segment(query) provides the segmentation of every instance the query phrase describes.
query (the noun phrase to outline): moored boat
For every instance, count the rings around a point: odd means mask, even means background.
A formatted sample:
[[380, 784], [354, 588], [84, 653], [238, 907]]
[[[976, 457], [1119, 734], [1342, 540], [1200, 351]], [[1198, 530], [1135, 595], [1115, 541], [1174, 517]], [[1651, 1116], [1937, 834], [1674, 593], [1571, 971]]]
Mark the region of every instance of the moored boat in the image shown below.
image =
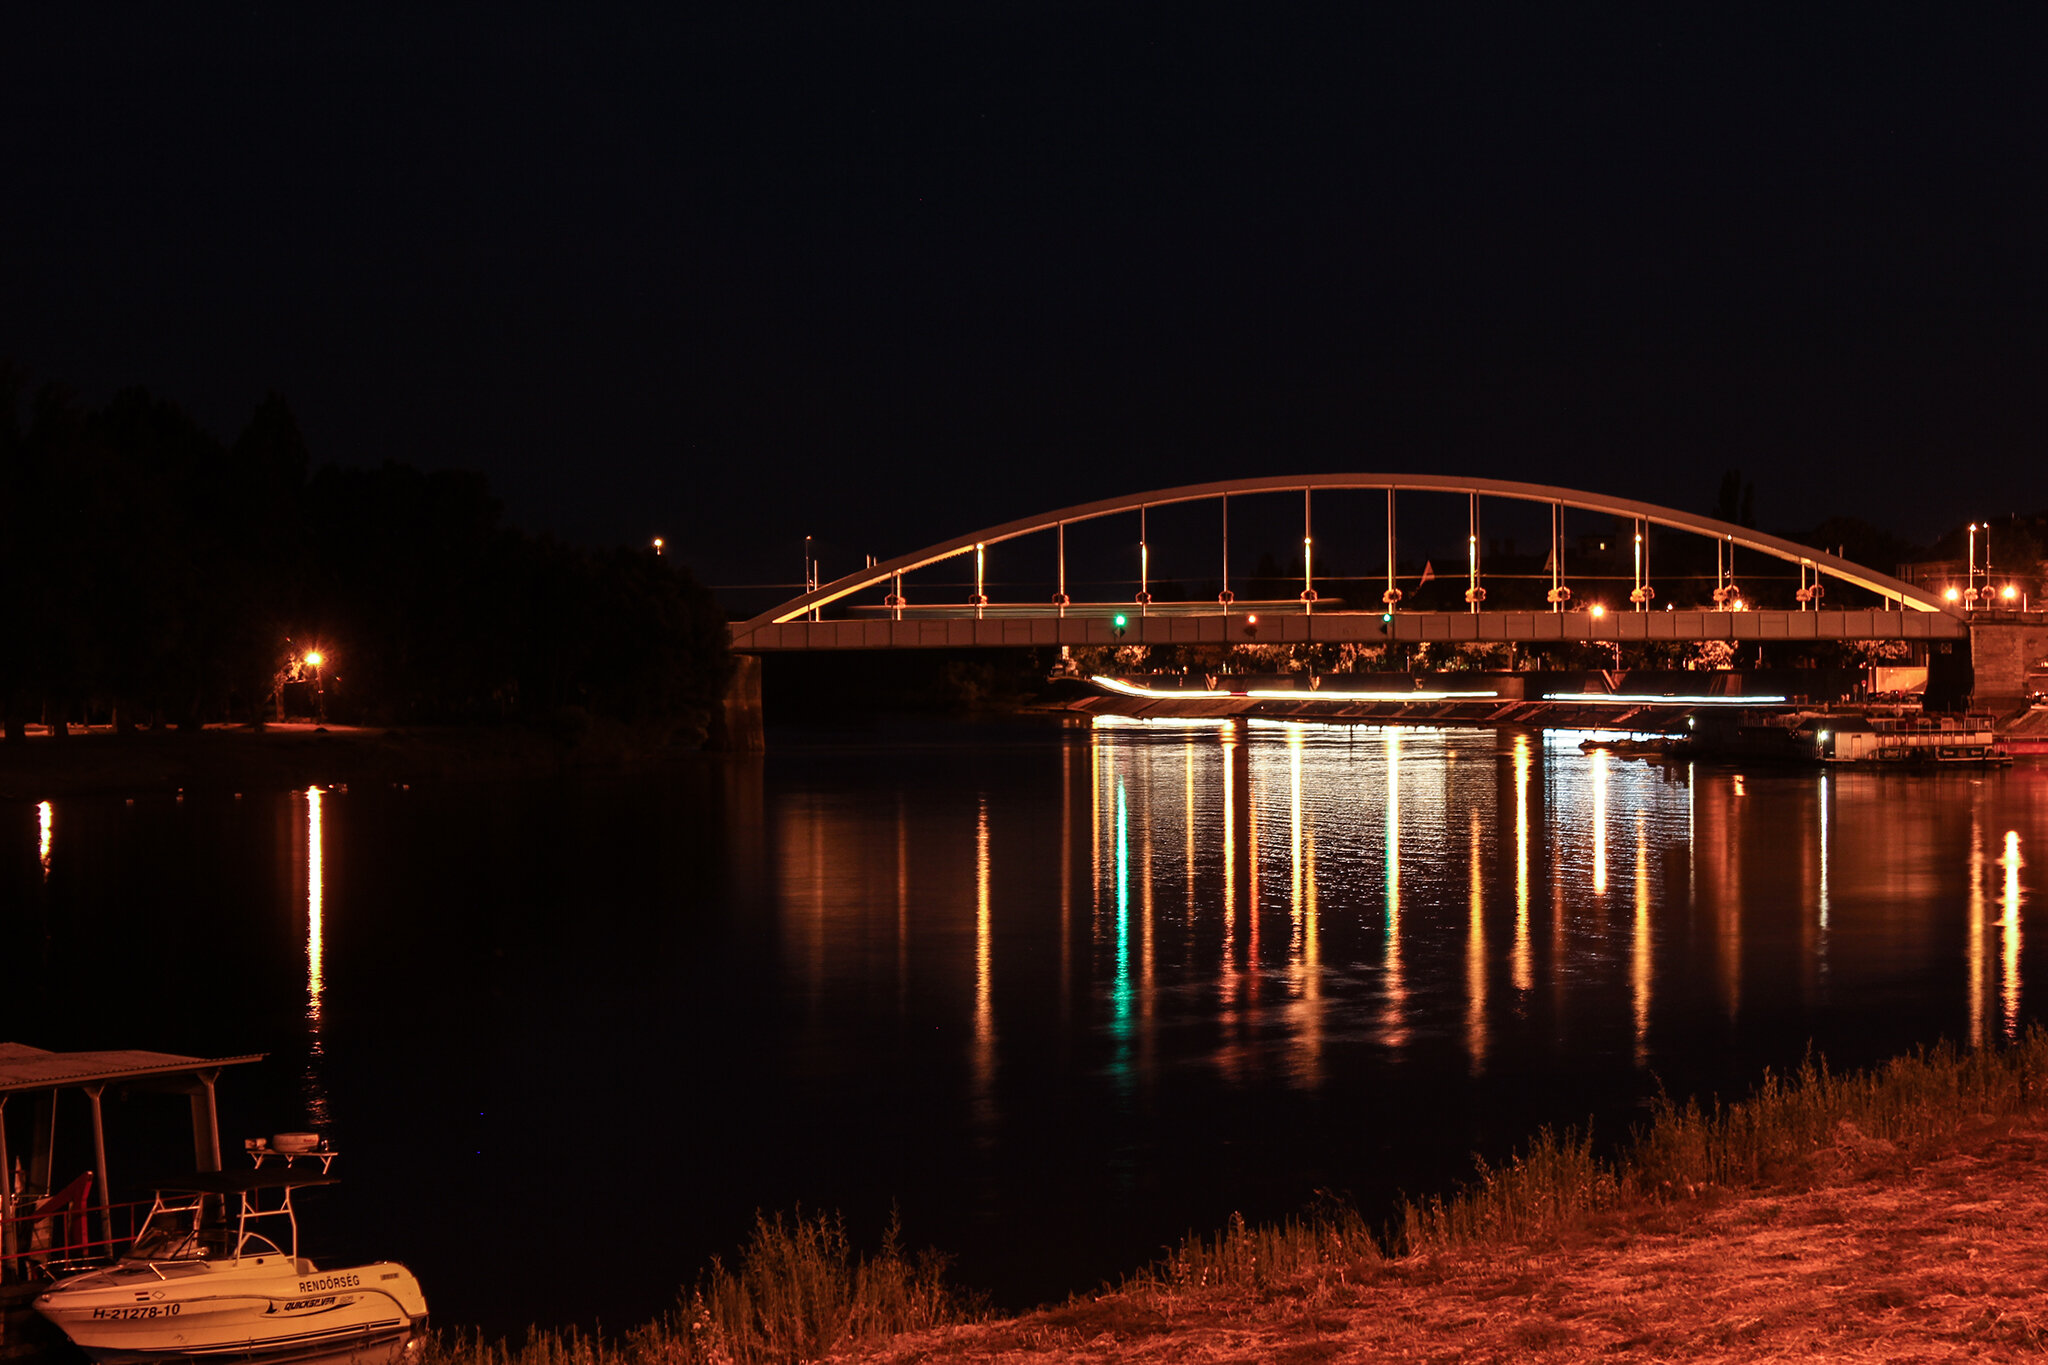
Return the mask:
[[[405, 1266], [392, 1262], [320, 1267], [300, 1255], [293, 1191], [335, 1181], [325, 1170], [332, 1154], [319, 1151], [319, 1173], [289, 1161], [266, 1167], [260, 1150], [254, 1171], [200, 1173], [158, 1191], [144, 1226], [116, 1264], [63, 1278], [37, 1298], [34, 1307], [96, 1361], [112, 1364], [182, 1359], [288, 1361], [343, 1359], [374, 1365], [410, 1359], [422, 1344], [428, 1310], [418, 1281]], [[255, 1229], [259, 1223], [286, 1243]]]

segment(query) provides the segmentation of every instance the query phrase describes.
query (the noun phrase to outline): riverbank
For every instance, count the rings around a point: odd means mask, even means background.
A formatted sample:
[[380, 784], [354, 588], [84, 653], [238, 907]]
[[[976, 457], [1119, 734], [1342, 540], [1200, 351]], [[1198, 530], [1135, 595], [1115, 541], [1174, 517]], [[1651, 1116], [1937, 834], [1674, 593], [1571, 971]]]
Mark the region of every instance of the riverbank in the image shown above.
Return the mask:
[[62, 739], [35, 730], [23, 741], [0, 743], [0, 800], [35, 800], [82, 795], [127, 795], [190, 790], [282, 790], [314, 784], [399, 783], [512, 779], [581, 771], [620, 770], [688, 759], [702, 744], [702, 733], [638, 729], [587, 719], [551, 732], [515, 726], [439, 727], [356, 727], [295, 722], [267, 725], [260, 732], [245, 726], [211, 727], [195, 732], [160, 730], [118, 735], [107, 729], [77, 729]]
[[1852, 1125], [1771, 1180], [1737, 1191], [1710, 1186], [1687, 1199], [1613, 1210], [1564, 1235], [1281, 1276], [1264, 1285], [1184, 1289], [1137, 1287], [1008, 1320], [922, 1332], [844, 1358], [876, 1362], [1218, 1362], [1634, 1360], [1876, 1360], [2033, 1357], [2048, 1349], [2048, 1276], [2048, 1126], [2037, 1116], [1981, 1124], [1937, 1150], [1870, 1137]]
[[615, 1341], [542, 1333], [519, 1349], [440, 1337], [427, 1365], [636, 1365], [829, 1359], [874, 1362], [1119, 1362], [1665, 1359], [1998, 1359], [2048, 1350], [2048, 1106], [2048, 1034], [2035, 1031], [2010, 1048], [1959, 1052], [1943, 1047], [1843, 1077], [1812, 1064], [1731, 1106], [1666, 1105], [1617, 1159], [1602, 1159], [1584, 1138], [1541, 1133], [1522, 1154], [1450, 1197], [1407, 1204], [1383, 1230], [1344, 1205], [1324, 1206], [1280, 1227], [1232, 1227], [1185, 1243], [1116, 1287], [1013, 1318], [971, 1320], [924, 1262], [913, 1268], [890, 1239], [872, 1260], [850, 1256], [835, 1220], [763, 1221], [731, 1272], [718, 1265], [674, 1314]]

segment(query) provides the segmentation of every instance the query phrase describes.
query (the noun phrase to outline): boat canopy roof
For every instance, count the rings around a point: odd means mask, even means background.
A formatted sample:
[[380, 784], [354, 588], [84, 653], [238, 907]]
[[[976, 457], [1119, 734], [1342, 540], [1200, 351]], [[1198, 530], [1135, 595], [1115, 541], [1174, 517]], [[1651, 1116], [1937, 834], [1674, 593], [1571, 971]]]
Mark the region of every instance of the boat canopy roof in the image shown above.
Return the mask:
[[260, 1061], [265, 1053], [218, 1058], [203, 1058], [137, 1050], [55, 1052], [11, 1042], [0, 1044], [0, 1097], [12, 1093], [94, 1085], [146, 1078], [194, 1075], [224, 1067]]

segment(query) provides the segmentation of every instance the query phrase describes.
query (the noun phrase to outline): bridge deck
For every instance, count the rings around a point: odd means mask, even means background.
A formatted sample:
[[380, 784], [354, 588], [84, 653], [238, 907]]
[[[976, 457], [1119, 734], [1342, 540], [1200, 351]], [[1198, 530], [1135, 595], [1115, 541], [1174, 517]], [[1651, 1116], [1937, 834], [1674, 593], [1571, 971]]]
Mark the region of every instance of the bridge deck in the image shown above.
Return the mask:
[[[1092, 605], [1068, 607], [1066, 616], [971, 615], [894, 619], [799, 621], [734, 629], [733, 649], [746, 653], [826, 649], [874, 649], [1137, 644], [1260, 644], [1421, 642], [1488, 643], [1703, 641], [1963, 640], [1969, 637], [1968, 622], [1944, 611], [1725, 611], [1573, 612], [1397, 613], [1387, 632], [1377, 612], [1259, 613], [1256, 632], [1249, 633], [1244, 612], [1140, 615], [1136, 606]], [[1121, 638], [1115, 633], [1114, 618], [1120, 611], [1128, 622]]]

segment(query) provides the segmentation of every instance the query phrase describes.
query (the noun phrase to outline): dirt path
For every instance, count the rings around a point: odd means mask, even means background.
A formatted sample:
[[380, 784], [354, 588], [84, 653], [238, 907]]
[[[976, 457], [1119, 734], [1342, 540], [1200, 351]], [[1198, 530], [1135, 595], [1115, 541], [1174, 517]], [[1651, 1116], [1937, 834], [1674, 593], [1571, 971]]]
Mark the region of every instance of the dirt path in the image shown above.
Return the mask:
[[1357, 1278], [1308, 1280], [1261, 1291], [1112, 1295], [1004, 1321], [908, 1336], [859, 1358], [872, 1361], [1136, 1362], [1543, 1361], [1583, 1360], [1798, 1361], [2038, 1360], [2048, 1357], [2048, 1123], [2037, 1119], [1982, 1128], [1937, 1153], [1906, 1153], [1847, 1129], [1834, 1145], [1772, 1187], [1737, 1192], [1709, 1191], [1689, 1200], [1615, 1214], [1555, 1245], [1484, 1250], [1388, 1264]]

